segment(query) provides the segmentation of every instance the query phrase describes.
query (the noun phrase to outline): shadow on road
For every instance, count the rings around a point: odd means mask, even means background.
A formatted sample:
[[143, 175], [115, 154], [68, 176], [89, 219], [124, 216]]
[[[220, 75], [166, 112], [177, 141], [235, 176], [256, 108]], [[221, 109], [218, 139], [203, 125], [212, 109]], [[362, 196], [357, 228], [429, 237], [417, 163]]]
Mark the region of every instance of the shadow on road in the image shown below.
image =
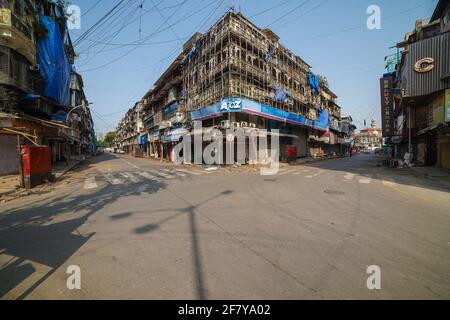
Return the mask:
[[[86, 223], [90, 217], [114, 202], [126, 197], [153, 194], [166, 187], [165, 183], [153, 181], [152, 183], [133, 183], [126, 186], [108, 186], [93, 193], [69, 195], [63, 195], [32, 204], [28, 204], [5, 212], [0, 215], [0, 255], [5, 255], [12, 258], [10, 262], [0, 267], [0, 297], [4, 296], [32, 275], [36, 270], [32, 263], [43, 265], [48, 272], [19, 296], [12, 298], [24, 299], [35, 289], [58, 270], [64, 263], [86, 243], [96, 233], [81, 234], [78, 229]], [[107, 161], [108, 156], [98, 157], [98, 161]], [[116, 219], [124, 219], [127, 215], [116, 217]]]
[[[203, 272], [203, 265], [197, 228], [197, 217], [199, 208], [208, 203], [224, 196], [233, 195], [233, 191], [228, 190], [203, 201], [197, 205], [193, 205], [177, 194], [172, 194], [187, 204], [186, 207], [176, 210], [177, 213], [155, 223], [136, 228], [134, 232], [137, 234], [147, 234], [155, 231], [159, 229], [161, 225], [179, 217], [185, 215], [187, 215], [189, 219], [189, 233], [191, 237], [191, 243], [192, 259], [195, 281], [195, 289], [199, 300], [207, 300], [206, 287]], [[127, 215], [126, 212], [123, 216]]]

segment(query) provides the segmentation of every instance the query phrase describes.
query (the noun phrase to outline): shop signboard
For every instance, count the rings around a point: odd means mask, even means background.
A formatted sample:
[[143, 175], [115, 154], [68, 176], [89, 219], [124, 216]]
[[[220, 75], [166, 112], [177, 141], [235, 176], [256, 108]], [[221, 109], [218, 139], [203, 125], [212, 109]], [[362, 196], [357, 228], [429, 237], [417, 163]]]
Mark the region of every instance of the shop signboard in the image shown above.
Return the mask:
[[382, 121], [383, 137], [389, 137], [395, 135], [394, 118], [394, 99], [393, 88], [394, 90], [393, 81], [393, 75], [382, 77], [380, 81], [381, 97], [382, 117]]

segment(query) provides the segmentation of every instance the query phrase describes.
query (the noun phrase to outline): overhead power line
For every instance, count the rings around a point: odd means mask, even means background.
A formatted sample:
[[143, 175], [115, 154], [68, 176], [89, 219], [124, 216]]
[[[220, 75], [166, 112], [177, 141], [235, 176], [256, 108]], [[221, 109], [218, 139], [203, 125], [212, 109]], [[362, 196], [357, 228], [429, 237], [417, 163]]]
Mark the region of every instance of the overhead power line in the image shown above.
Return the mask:
[[249, 16], [249, 18], [253, 18], [257, 16], [261, 15], [265, 13], [279, 8], [284, 5], [293, 1], [295, 0], [287, 0], [280, 4], [275, 5], [275, 6], [265, 9], [259, 12]]
[[[320, 38], [325, 37], [333, 36], [339, 34], [363, 28], [366, 28], [367, 26], [366, 24], [362, 24], [357, 26], [347, 28], [332, 32], [328, 33], [321, 34], [309, 37], [292, 39], [286, 40], [286, 42], [292, 41], [296, 41], [311, 40]], [[382, 19], [382, 21], [390, 20], [391, 19], [403, 14], [405, 14], [424, 6], [430, 3], [430, 1], [425, 1], [427, 2], [422, 3], [417, 6], [412, 7], [403, 11], [398, 12], [394, 14]], [[435, 0], [430, 0], [433, 1]]]
[[301, 3], [293, 9], [290, 10], [277, 19], [267, 25], [266, 28], [270, 27], [271, 26], [280, 21], [289, 15], [293, 13], [298, 10], [311, 1], [312, 0], [305, 0], [305, 1]]
[[124, 0], [120, 0], [119, 2], [96, 23], [92, 26], [76, 40], [74, 41], [73, 45], [76, 46], [80, 44], [83, 40], [86, 37], [93, 32], [98, 25], [99, 25], [112, 14], [113, 14], [118, 7], [126, 1]]
[[276, 30], [279, 30], [292, 23], [292, 22], [296, 22], [302, 17], [323, 6], [330, 1], [328, 0], [324, 0], [324, 1], [313, 7], [309, 10], [294, 18], [284, 23], [277, 27], [276, 26]]
[[[95, 68], [87, 70], [81, 71], [79, 72], [89, 72], [98, 70], [110, 65], [118, 61], [127, 56], [137, 49], [140, 45], [144, 44], [147, 40], [156, 35], [169, 29], [169, 27], [163, 28], [165, 21], [157, 29], [157, 30], [151, 33], [140, 41], [133, 44], [128, 44], [133, 46], [133, 48], [122, 55], [111, 61]], [[177, 24], [180, 23], [204, 10], [207, 7], [211, 5], [209, 4], [201, 9], [196, 10], [192, 13], [186, 16], [171, 24], [172, 27]], [[171, 15], [167, 20], [169, 21], [179, 10], [181, 7], [188, 0], [184, 0], [178, 7]], [[221, 0], [219, 5], [213, 12], [217, 10], [224, 1], [225, 0]], [[208, 19], [211, 17], [210, 15], [206, 18]]]
[[97, 6], [101, 1], [102, 0], [97, 0], [91, 7], [84, 12], [83, 11], [83, 15], [84, 17], [90, 13], [93, 9], [97, 7]]

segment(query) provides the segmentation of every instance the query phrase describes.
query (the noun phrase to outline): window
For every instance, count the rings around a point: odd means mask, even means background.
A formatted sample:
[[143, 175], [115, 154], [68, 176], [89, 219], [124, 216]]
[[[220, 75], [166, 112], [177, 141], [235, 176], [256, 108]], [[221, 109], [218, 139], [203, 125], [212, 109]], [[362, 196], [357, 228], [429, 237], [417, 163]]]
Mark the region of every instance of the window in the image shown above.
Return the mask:
[[450, 9], [448, 9], [447, 12], [443, 18], [443, 25], [444, 31], [448, 29], [449, 29], [450, 25], [449, 23], [450, 21]]
[[14, 3], [14, 13], [19, 16], [22, 17], [24, 14], [24, 10], [22, 0], [16, 0]]
[[0, 47], [0, 72], [2, 72], [9, 75], [9, 58], [8, 51], [3, 51]]

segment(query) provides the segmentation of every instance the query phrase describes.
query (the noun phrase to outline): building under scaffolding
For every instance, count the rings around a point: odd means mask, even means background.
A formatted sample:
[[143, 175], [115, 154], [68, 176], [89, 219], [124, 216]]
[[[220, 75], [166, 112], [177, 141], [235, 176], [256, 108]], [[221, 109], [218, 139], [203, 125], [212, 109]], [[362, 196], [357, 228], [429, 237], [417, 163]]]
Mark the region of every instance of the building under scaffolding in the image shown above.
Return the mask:
[[171, 159], [173, 145], [179, 141], [182, 132], [191, 129], [193, 121], [201, 121], [204, 128], [232, 129], [249, 128], [272, 130], [277, 129], [291, 138], [280, 141], [283, 149], [292, 144], [296, 147], [299, 157], [314, 156], [342, 152], [346, 134], [340, 130], [341, 111], [337, 103], [337, 97], [328, 87], [326, 79], [312, 73], [310, 66], [298, 56], [280, 44], [278, 36], [268, 29], [260, 29], [239, 13], [228, 12], [204, 35], [197, 33], [184, 45], [183, 51], [160, 78], [154, 87], [143, 99], [145, 133], [149, 138], [146, 145], [142, 145], [150, 156]]

